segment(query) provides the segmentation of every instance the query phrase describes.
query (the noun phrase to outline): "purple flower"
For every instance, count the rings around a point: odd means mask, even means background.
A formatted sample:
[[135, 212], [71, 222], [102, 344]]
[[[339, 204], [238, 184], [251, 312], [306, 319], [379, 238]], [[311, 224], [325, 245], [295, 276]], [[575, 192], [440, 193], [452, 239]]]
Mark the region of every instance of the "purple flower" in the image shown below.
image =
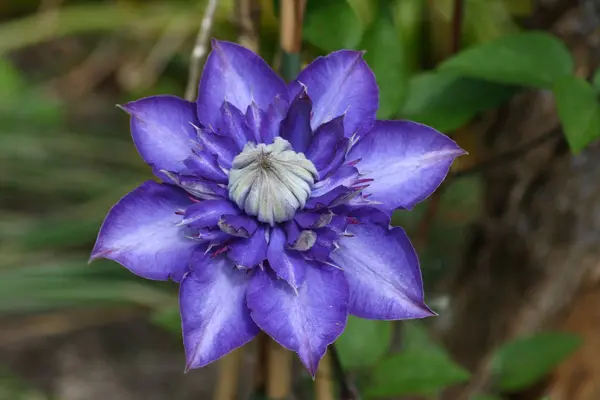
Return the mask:
[[427, 317], [433, 313], [425, 304], [418, 258], [404, 230], [388, 226], [393, 209], [409, 209], [430, 195], [442, 183], [454, 158], [465, 153], [451, 139], [424, 125], [406, 121], [375, 121], [379, 92], [373, 74], [359, 52], [342, 50], [315, 60], [288, 86], [261, 58], [239, 45], [213, 40], [213, 49], [206, 62], [195, 104], [173, 96], [148, 97], [122, 106], [131, 116], [131, 135], [140, 154], [164, 183], [147, 181], [120, 200], [110, 211], [101, 228], [91, 259], [107, 258], [118, 262], [145, 279], [180, 281], [180, 304], [187, 368], [202, 367], [250, 341], [261, 329], [283, 346], [296, 352], [313, 376], [327, 348], [343, 332], [348, 314], [370, 319], [392, 320]]

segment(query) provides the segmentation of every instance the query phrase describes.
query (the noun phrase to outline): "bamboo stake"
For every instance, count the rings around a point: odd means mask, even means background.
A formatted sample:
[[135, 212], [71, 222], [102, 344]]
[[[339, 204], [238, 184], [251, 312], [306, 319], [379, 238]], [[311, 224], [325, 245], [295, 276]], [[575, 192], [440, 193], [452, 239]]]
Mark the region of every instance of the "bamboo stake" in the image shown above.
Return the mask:
[[333, 381], [333, 374], [331, 356], [327, 353], [323, 358], [320, 363], [316, 374], [315, 387], [315, 396], [316, 400], [334, 400]]
[[239, 383], [239, 373], [241, 365], [242, 348], [238, 348], [221, 359], [218, 363], [218, 376], [215, 391], [213, 396], [213, 400], [236, 400]]
[[288, 398], [291, 392], [292, 364], [292, 352], [285, 349], [273, 340], [269, 339], [268, 342], [268, 352], [267, 359], [268, 367], [267, 371], [268, 373], [266, 387], [266, 393], [269, 400], [283, 400]]

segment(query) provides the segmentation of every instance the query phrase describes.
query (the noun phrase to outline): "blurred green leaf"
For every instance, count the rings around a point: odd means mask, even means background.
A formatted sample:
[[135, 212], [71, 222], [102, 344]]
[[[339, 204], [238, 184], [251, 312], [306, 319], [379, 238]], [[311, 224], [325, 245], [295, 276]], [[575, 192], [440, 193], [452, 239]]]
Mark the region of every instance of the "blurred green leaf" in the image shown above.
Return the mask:
[[587, 82], [582, 79], [572, 76], [561, 78], [554, 87], [554, 94], [556, 99], [558, 114], [563, 126], [567, 142], [574, 153], [578, 153], [590, 143], [600, 137], [600, 106], [598, 103], [598, 95], [596, 89]]
[[592, 84], [593, 84], [595, 88], [600, 89], [600, 68], [598, 68], [595, 72], [592, 79]]
[[125, 269], [113, 262], [99, 261], [89, 266], [85, 260], [68, 261], [58, 264], [40, 264], [29, 266], [1, 267], [0, 272], [0, 313], [27, 313], [45, 311], [54, 309], [123, 304], [135, 305], [152, 308], [165, 307], [176, 303], [176, 295], [168, 291], [169, 287], [139, 280]]
[[534, 7], [533, 0], [502, 0], [506, 5], [508, 11], [512, 14], [516, 16], [529, 16], [533, 11]]
[[[15, 125], [20, 122], [25, 121], [30, 125], [56, 125], [62, 118], [62, 105], [57, 101], [42, 93], [39, 89], [34, 86], [29, 84], [26, 79], [17, 68], [12, 65], [7, 59], [0, 58], [0, 119], [5, 127]], [[27, 105], [25, 108], [23, 104]]]
[[425, 348], [432, 348], [434, 347], [443, 351], [442, 348], [431, 340], [425, 324], [419, 321], [401, 321], [402, 333], [402, 349], [417, 350]]
[[440, 67], [443, 70], [451, 71], [464, 76], [479, 78], [495, 82], [545, 88], [551, 88], [556, 80], [573, 72], [573, 60], [565, 44], [550, 34], [541, 32], [524, 32], [505, 36], [489, 42], [469, 48], [442, 63]]
[[469, 400], [502, 400], [502, 398], [498, 396], [494, 395], [486, 394], [477, 394], [471, 399]]
[[21, 400], [51, 400], [42, 392], [37, 390], [24, 381], [19, 377], [12, 374], [4, 368], [0, 368], [0, 399]]
[[535, 383], [552, 370], [562, 361], [575, 351], [581, 344], [581, 339], [574, 334], [555, 332], [547, 332], [531, 336], [520, 338], [505, 344], [496, 352], [492, 360], [492, 370], [499, 389], [512, 391], [526, 388]]
[[401, 41], [403, 49], [403, 58], [407, 69], [407, 73], [411, 74], [420, 69], [420, 65], [425, 47], [425, 41], [422, 32], [422, 23], [424, 19], [424, 14], [426, 3], [421, 0], [395, 0], [391, 12], [397, 34]]
[[[99, 2], [87, 4], [77, 4], [60, 7], [52, 24], [44, 24], [40, 13], [31, 14], [19, 19], [11, 20], [0, 25], [0, 54], [15, 50], [55, 38], [82, 33], [104, 31], [112, 31], [124, 29], [135, 29], [138, 33], [159, 30], [164, 28], [174, 21], [178, 21], [177, 29], [181, 32], [188, 32], [192, 35], [197, 29], [205, 1], [195, 2], [192, 5], [174, 1], [172, 2], [140, 2], [136, 4], [129, 2]], [[215, 30], [222, 28], [233, 6], [233, 0], [221, 1], [217, 10]]]
[[407, 91], [408, 77], [407, 66], [405, 65], [404, 50], [399, 37], [391, 19], [385, 16], [380, 16], [375, 22], [365, 33], [360, 48], [366, 51], [364, 58], [374, 72], [379, 88], [379, 107], [377, 117], [381, 119], [389, 119], [396, 115]]
[[443, 389], [468, 380], [470, 375], [464, 368], [453, 362], [445, 350], [440, 346], [431, 341], [423, 325], [418, 322], [413, 321], [409, 322], [402, 322], [403, 330], [403, 349], [400, 353], [387, 356], [378, 363], [372, 373], [370, 382], [366, 390], [366, 397], [371, 398], [407, 395], [432, 395]]
[[17, 94], [26, 87], [26, 83], [25, 79], [21, 76], [20, 72], [6, 59], [0, 58], [0, 100], [9, 99], [9, 97]]
[[373, 366], [389, 349], [392, 331], [392, 327], [390, 321], [380, 321], [368, 320], [352, 316], [350, 316], [345, 329], [343, 333], [336, 342], [336, 347], [339, 352], [341, 360], [345, 368], [357, 368]]
[[[503, 0], [469, 0], [464, 11], [463, 34], [463, 46], [468, 46], [488, 42], [519, 31], [518, 25], [512, 17]], [[520, 2], [525, 2], [529, 0], [516, 0]]]
[[307, 8], [303, 30], [303, 38], [313, 45], [327, 52], [343, 49], [354, 49], [359, 43], [363, 34], [363, 26], [352, 8], [346, 0], [333, 0], [321, 3], [318, 7]]
[[161, 308], [151, 314], [151, 322], [163, 328], [172, 333], [177, 335], [181, 335], [181, 317], [180, 312], [178, 307], [169, 307], [167, 308]]
[[517, 88], [510, 86], [474, 79], [461, 77], [442, 71], [421, 73], [411, 78], [408, 87], [408, 94], [400, 114], [404, 118], [423, 123], [445, 132], [449, 132], [464, 125], [478, 113], [498, 106], [516, 93]]
[[380, 362], [373, 371], [372, 380], [366, 391], [366, 397], [372, 398], [407, 395], [432, 395], [445, 388], [467, 381], [470, 374], [463, 368], [454, 363], [445, 352], [426, 348], [418, 350], [414, 349], [408, 349], [398, 354], [387, 357]]
[[378, 3], [389, 2], [393, 0], [347, 0], [348, 3], [352, 8], [363, 26], [370, 26], [375, 18], [377, 13]]

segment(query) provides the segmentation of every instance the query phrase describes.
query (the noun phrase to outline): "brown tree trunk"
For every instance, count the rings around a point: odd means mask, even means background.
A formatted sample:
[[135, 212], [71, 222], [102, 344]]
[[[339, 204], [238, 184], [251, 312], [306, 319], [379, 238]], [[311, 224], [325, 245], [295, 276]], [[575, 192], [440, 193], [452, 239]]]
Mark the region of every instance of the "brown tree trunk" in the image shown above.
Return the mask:
[[[487, 365], [491, 353], [500, 343], [520, 335], [547, 329], [567, 330], [580, 334], [585, 342], [582, 348], [532, 393], [512, 394], [515, 399], [538, 399], [542, 393], [555, 400], [600, 400], [600, 275], [600, 144], [596, 143], [576, 157], [569, 153], [556, 113], [552, 93], [544, 91], [533, 91], [519, 95], [507, 106], [496, 113], [494, 121], [482, 134], [482, 152], [492, 159], [515, 149], [523, 149], [518, 158], [484, 170], [484, 211], [472, 234], [462, 265], [447, 285], [451, 301], [449, 310], [450, 322], [441, 333], [444, 341], [457, 360], [475, 372], [475, 378], [468, 388], [463, 388], [449, 397], [467, 399], [468, 395], [489, 388], [490, 380]], [[568, 4], [581, 6], [568, 8], [552, 20], [552, 31], [566, 42], [575, 58], [577, 75], [588, 78], [596, 67], [599, 54], [598, 37], [590, 20], [594, 17], [582, 2], [573, 1]], [[532, 20], [547, 23], [542, 16], [538, 15]]]

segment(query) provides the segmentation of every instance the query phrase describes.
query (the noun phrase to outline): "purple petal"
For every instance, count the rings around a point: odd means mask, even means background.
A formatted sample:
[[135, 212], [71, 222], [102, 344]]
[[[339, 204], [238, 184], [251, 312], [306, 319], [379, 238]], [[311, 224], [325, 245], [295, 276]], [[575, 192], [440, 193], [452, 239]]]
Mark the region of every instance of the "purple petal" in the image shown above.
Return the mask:
[[345, 231], [348, 224], [348, 219], [346, 216], [340, 215], [334, 215], [332, 218], [331, 222], [329, 223], [327, 227], [332, 230], [338, 233], [338, 234], [342, 234]]
[[235, 262], [236, 265], [243, 268], [251, 268], [257, 265], [266, 259], [267, 245], [268, 247], [265, 229], [261, 226], [259, 226], [250, 238], [239, 238], [229, 246], [230, 248], [227, 254], [230, 259]]
[[332, 252], [330, 256], [333, 262], [344, 270], [350, 289], [350, 313], [362, 318], [389, 320], [421, 318], [433, 315], [423, 301], [423, 288], [417, 255], [404, 231], [400, 228], [389, 229], [376, 224], [348, 225], [347, 231], [355, 237], [342, 237], [339, 241], [339, 249]]
[[240, 152], [233, 140], [229, 137], [224, 136], [206, 128], [199, 127], [196, 132], [198, 141], [206, 152], [208, 152], [217, 156], [219, 164], [226, 168], [231, 168], [232, 161]]
[[296, 152], [306, 152], [311, 141], [312, 136], [312, 132], [310, 124], [310, 116], [312, 108], [312, 104], [311, 99], [307, 96], [305, 90], [297, 96], [291, 104], [286, 117], [281, 123], [280, 134], [282, 138], [288, 141]]
[[334, 213], [343, 215], [349, 218], [350, 222], [354, 224], [363, 223], [372, 223], [381, 225], [387, 228], [390, 224], [390, 215], [374, 207], [366, 206], [361, 206], [341, 205], [332, 210]]
[[176, 212], [189, 206], [192, 202], [184, 191], [176, 187], [151, 181], [147, 181], [124, 197], [112, 207], [103, 223], [90, 259], [106, 258], [118, 262], [137, 275], [148, 279], [159, 280], [166, 280], [170, 278], [179, 282], [188, 267], [190, 256], [198, 243], [184, 236], [182, 228], [177, 225], [181, 218]]
[[221, 229], [213, 227], [206, 228], [201, 228], [197, 230], [197, 236], [199, 240], [205, 241], [214, 246], [222, 244], [227, 240], [231, 238], [230, 234], [222, 231]]
[[183, 168], [183, 161], [191, 155], [191, 151], [195, 144], [196, 133], [193, 124], [197, 124], [194, 104], [174, 96], [161, 95], [145, 98], [125, 104], [121, 107], [131, 115], [131, 131], [134, 143], [144, 161], [159, 170], [178, 172]]
[[289, 220], [291, 221], [288, 221], [283, 224], [283, 228], [285, 232], [287, 240], [287, 244], [291, 245], [292, 244], [298, 240], [301, 231], [297, 223], [293, 220]]
[[196, 150], [193, 155], [187, 158], [184, 162], [185, 167], [194, 174], [214, 182], [226, 184], [228, 181], [227, 175], [219, 166], [217, 162], [217, 156], [213, 154], [200, 150]]
[[193, 176], [182, 176], [170, 175], [173, 179], [175, 183], [192, 195], [200, 199], [215, 200], [228, 199], [228, 191], [221, 186], [212, 182], [208, 182], [200, 178]]
[[250, 106], [246, 109], [245, 120], [246, 124], [251, 130], [253, 138], [252, 140], [257, 143], [261, 143], [262, 141], [261, 127], [265, 124], [267, 118], [266, 113], [257, 106], [253, 101]]
[[357, 51], [341, 50], [324, 57], [320, 57], [315, 60], [300, 73], [296, 81], [292, 82], [290, 86], [290, 97], [295, 97], [302, 89], [302, 84], [307, 87], [308, 94], [313, 102], [313, 116], [311, 122], [312, 130], [338, 116], [345, 115], [344, 122], [345, 137], [349, 137], [356, 133], [362, 134], [368, 131], [374, 123], [378, 106], [378, 89], [374, 75], [362, 57], [362, 53]]
[[320, 197], [341, 186], [349, 188], [358, 180], [359, 174], [357, 168], [350, 166], [343, 166], [335, 171], [332, 175], [320, 181], [315, 184], [311, 193], [311, 197]]
[[407, 121], [377, 121], [373, 130], [353, 147], [349, 154], [348, 159], [361, 159], [357, 166], [360, 173], [374, 180], [366, 191], [372, 194], [371, 200], [383, 203], [383, 208], [390, 209], [403, 208], [410, 209], [417, 203], [425, 199], [438, 187], [446, 176], [452, 163], [456, 157], [466, 153], [456, 143], [446, 136], [427, 126]]
[[183, 218], [180, 223], [182, 225], [188, 225], [192, 227], [199, 228], [217, 226], [218, 223], [221, 217], [226, 214], [236, 214], [240, 212], [237, 206], [228, 200], [203, 200], [191, 206], [186, 210]]
[[338, 240], [339, 236], [338, 233], [331, 229], [327, 228], [316, 229], [317, 238], [314, 244], [305, 254], [307, 258], [322, 261], [326, 261], [328, 258], [334, 247], [334, 243]]
[[334, 342], [344, 329], [347, 320], [348, 308], [348, 285], [341, 270], [306, 260], [306, 275], [304, 284], [296, 292], [288, 283], [273, 276], [261, 269], [256, 269], [256, 274], [252, 279], [247, 291], [247, 304], [251, 311], [251, 316], [258, 326], [282, 346], [297, 353], [309, 372], [314, 376], [320, 360], [325, 353], [328, 345]]
[[265, 119], [261, 121], [261, 126], [260, 130], [261, 136], [261, 140], [263, 143], [270, 144], [274, 141], [274, 138], [279, 136], [281, 123], [287, 114], [288, 108], [287, 102], [278, 97], [276, 97], [273, 102], [266, 111]]
[[324, 227], [328, 225], [331, 221], [333, 217], [333, 212], [332, 214], [329, 210], [319, 211], [320, 212], [312, 211], [300, 211], [294, 216], [294, 220], [303, 228], [308, 229], [316, 229]]
[[226, 257], [209, 258], [202, 254], [195, 253], [193, 265], [194, 271], [186, 275], [181, 284], [179, 296], [184, 344], [187, 362], [186, 370], [202, 367], [222, 357], [237, 348], [251, 341], [258, 333], [259, 329], [251, 318], [246, 303], [245, 295], [249, 279], [247, 272], [236, 269]]
[[287, 95], [285, 83], [258, 55], [240, 45], [228, 42], [212, 40], [212, 51], [208, 56], [200, 82], [197, 103], [197, 111], [200, 122], [207, 126], [217, 127], [219, 118], [221, 105], [224, 101], [228, 101], [239, 110], [246, 110], [254, 101], [261, 109], [266, 110], [277, 95], [287, 101]]
[[334, 149], [333, 154], [329, 162], [319, 171], [319, 175], [321, 179], [326, 178], [331, 174], [341, 167], [345, 160], [348, 149], [349, 149], [350, 141], [349, 139], [343, 139], [336, 143]]
[[331, 163], [335, 153], [337, 145], [344, 137], [343, 116], [340, 116], [320, 126], [316, 131], [306, 152], [306, 157], [311, 160], [319, 172], [325, 169]]
[[267, 255], [270, 266], [279, 278], [284, 280], [296, 290], [303, 284], [307, 267], [306, 262], [299, 252], [292, 250], [287, 250], [287, 240], [286, 235], [282, 229], [276, 227], [271, 231], [270, 241], [268, 246]]
[[246, 143], [255, 140], [254, 133], [246, 122], [246, 118], [244, 114], [229, 102], [224, 101], [220, 111], [221, 113], [221, 119], [218, 133], [226, 137], [230, 137], [237, 147], [238, 151], [242, 150]]
[[236, 215], [228, 214], [222, 216], [218, 223], [221, 230], [233, 236], [245, 238], [248, 238], [254, 234], [258, 227], [258, 225], [255, 219], [244, 215]]
[[340, 199], [342, 199], [350, 195], [352, 192], [351, 190], [342, 186], [338, 186], [323, 195], [314, 197], [310, 197], [307, 201], [305, 209], [315, 209], [317, 210], [335, 203]]

